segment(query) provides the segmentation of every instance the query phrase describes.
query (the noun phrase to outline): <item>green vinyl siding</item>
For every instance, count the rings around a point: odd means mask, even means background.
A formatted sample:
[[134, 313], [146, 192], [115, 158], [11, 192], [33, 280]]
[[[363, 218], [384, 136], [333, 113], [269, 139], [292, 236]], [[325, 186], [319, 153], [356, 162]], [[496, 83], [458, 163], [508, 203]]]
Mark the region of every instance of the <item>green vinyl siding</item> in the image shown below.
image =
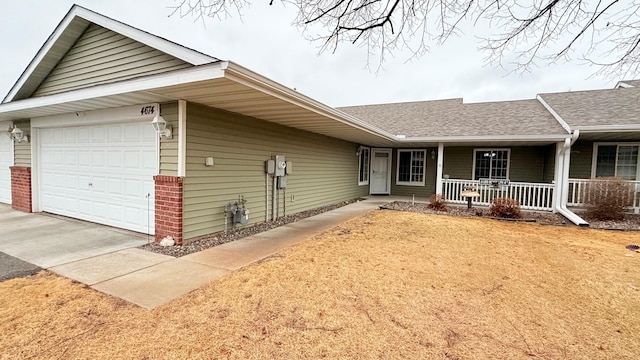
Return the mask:
[[31, 167], [31, 141], [30, 120], [19, 120], [13, 122], [14, 125], [22, 130], [24, 135], [28, 137], [29, 141], [19, 143], [14, 141], [14, 162], [15, 166]]
[[33, 94], [34, 97], [54, 94], [72, 90], [154, 74], [190, 67], [188, 63], [117, 33], [94, 24], [91, 24]]
[[[283, 155], [293, 164], [285, 195], [283, 190], [278, 191], [280, 198], [279, 215], [290, 214], [350, 199], [368, 194], [368, 186], [358, 186], [358, 158], [355, 154], [358, 145], [352, 143], [315, 134], [220, 110], [189, 103], [187, 111], [187, 131], [186, 176], [184, 180], [184, 238], [188, 239], [220, 231], [224, 228], [224, 204], [235, 201], [240, 194], [246, 199], [251, 223], [263, 222], [265, 218], [265, 185], [268, 186], [269, 196], [267, 203], [271, 214], [272, 185], [270, 179], [266, 179], [263, 163], [274, 155]], [[205, 166], [206, 157], [214, 158], [214, 166]]]
[[555, 171], [555, 162], [556, 148], [556, 144], [552, 144], [544, 147], [544, 155], [545, 153], [543, 172], [543, 182], [547, 183], [551, 183], [554, 181]]
[[[435, 160], [431, 158], [431, 152], [435, 148], [417, 148], [409, 150], [426, 150], [426, 165], [425, 182], [424, 186], [420, 185], [416, 186], [406, 185], [397, 185], [396, 182], [397, 177], [398, 151], [397, 149], [393, 149], [392, 154], [391, 180], [391, 194], [401, 196], [414, 196], [422, 198], [428, 198], [435, 192], [436, 170], [437, 156]], [[401, 148], [404, 150], [408, 148]]]
[[443, 165], [443, 175], [447, 175], [452, 179], [472, 179], [473, 175], [473, 148], [469, 147], [450, 147], [444, 146]]
[[179, 131], [178, 124], [178, 102], [172, 102], [170, 103], [164, 103], [160, 105], [161, 115], [167, 123], [167, 126], [172, 126], [172, 139], [167, 139], [166, 137], [162, 137], [160, 141], [160, 164], [159, 173], [160, 175], [177, 176], [178, 140]]
[[539, 183], [543, 182], [544, 174], [546, 151], [545, 147], [540, 146], [532, 147], [511, 147], [510, 164], [510, 168], [509, 177], [511, 181], [518, 182], [526, 182]]
[[569, 178], [587, 179], [591, 177], [591, 173], [593, 149], [593, 141], [576, 141], [571, 148]]

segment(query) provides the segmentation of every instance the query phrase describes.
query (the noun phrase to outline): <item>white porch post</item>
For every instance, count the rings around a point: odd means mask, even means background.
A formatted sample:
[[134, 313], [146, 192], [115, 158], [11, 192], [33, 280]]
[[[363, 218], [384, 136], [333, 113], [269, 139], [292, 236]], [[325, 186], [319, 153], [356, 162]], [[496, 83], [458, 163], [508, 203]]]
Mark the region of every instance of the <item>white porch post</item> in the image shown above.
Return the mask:
[[443, 158], [444, 146], [442, 142], [441, 141], [438, 145], [437, 156], [436, 179], [436, 194], [438, 195], [442, 195], [443, 175]]
[[187, 102], [184, 100], [179, 100], [178, 103], [178, 154], [177, 175], [180, 177], [184, 177], [186, 174], [186, 128], [187, 106]]
[[562, 190], [564, 181], [562, 180], [564, 165], [564, 143], [560, 142], [556, 144], [554, 175], [554, 180], [555, 184], [553, 200], [552, 208], [554, 213], [557, 212], [557, 208], [562, 202]]

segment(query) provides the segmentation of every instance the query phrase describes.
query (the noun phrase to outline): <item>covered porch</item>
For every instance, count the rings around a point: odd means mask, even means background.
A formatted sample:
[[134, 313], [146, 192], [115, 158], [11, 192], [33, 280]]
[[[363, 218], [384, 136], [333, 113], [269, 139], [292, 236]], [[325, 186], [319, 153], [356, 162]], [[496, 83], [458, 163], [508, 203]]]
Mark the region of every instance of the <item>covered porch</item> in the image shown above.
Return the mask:
[[471, 199], [474, 206], [490, 206], [494, 198], [509, 198], [517, 200], [523, 210], [547, 211], [555, 211], [557, 199], [560, 195], [559, 186], [562, 182], [562, 172], [564, 142], [537, 141], [521, 142], [495, 142], [471, 144], [466, 146], [439, 144], [436, 168], [435, 185], [436, 194], [441, 194], [449, 204], [467, 204], [467, 199], [463, 194], [464, 190], [471, 189], [480, 195]]

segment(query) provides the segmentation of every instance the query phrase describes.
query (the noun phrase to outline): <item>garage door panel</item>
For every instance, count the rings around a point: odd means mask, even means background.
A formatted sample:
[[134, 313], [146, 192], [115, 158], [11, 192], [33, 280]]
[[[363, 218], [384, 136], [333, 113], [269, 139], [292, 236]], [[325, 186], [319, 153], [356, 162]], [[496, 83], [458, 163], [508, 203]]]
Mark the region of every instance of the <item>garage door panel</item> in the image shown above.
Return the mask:
[[[153, 178], [157, 171], [157, 139], [154, 131], [146, 122], [132, 124], [116, 124], [57, 129], [42, 129], [40, 134], [41, 142], [41, 168], [42, 210], [136, 231], [146, 232], [148, 226], [153, 234], [154, 185]], [[134, 135], [139, 137], [136, 142]]]

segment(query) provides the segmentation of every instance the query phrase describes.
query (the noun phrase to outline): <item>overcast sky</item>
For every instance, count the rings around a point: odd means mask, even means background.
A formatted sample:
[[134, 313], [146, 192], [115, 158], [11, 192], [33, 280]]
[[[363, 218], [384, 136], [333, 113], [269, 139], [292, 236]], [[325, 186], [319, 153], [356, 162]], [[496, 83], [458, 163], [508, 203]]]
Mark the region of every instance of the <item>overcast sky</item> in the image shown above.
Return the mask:
[[260, 0], [246, 11], [242, 20], [238, 17], [221, 21], [194, 22], [193, 18], [168, 17], [173, 0], [108, 0], [44, 1], [30, 0], [10, 1], [0, 1], [0, 95], [4, 96], [74, 2], [87, 8], [128, 24], [224, 60], [230, 60], [331, 106], [428, 100], [461, 97], [467, 102], [493, 101], [533, 98], [538, 93], [614, 87], [616, 80], [601, 77], [588, 79], [595, 70], [578, 62], [538, 68], [527, 74], [515, 74], [494, 66], [485, 65], [473, 33], [452, 39], [442, 47], [435, 47], [420, 59], [407, 62], [408, 54], [399, 53], [385, 62], [383, 68], [377, 72], [365, 69], [367, 59], [364, 49], [345, 44], [335, 53], [318, 53], [319, 43], [310, 43], [291, 23], [295, 17], [294, 9], [278, 3], [268, 7], [268, 0]]

